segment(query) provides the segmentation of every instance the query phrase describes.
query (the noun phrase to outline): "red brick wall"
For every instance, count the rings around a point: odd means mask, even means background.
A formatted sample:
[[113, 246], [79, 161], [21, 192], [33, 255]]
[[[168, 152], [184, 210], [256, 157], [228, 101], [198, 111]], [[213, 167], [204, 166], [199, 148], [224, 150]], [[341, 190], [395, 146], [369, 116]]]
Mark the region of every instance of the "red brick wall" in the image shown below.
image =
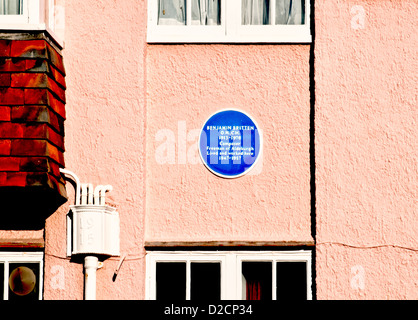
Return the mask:
[[[45, 40], [0, 40], [0, 194], [12, 194], [7, 190], [13, 190], [13, 194], [21, 198], [32, 190], [36, 191], [37, 197], [41, 197], [36, 203], [49, 203], [48, 210], [53, 211], [66, 200], [65, 183], [59, 172], [59, 168], [64, 166], [64, 131], [65, 109], [65, 73], [62, 56]], [[20, 188], [24, 188], [25, 192], [19, 195]], [[35, 211], [42, 211], [46, 208], [35, 208]], [[47, 215], [53, 212], [39, 213]]]

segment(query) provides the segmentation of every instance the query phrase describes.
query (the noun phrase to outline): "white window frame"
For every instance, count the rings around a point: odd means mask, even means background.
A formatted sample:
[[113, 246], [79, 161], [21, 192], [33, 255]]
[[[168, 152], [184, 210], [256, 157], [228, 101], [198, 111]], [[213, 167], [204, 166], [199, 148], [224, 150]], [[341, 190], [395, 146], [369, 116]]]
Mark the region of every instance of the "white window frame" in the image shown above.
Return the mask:
[[146, 259], [146, 300], [156, 300], [156, 262], [186, 262], [186, 300], [190, 300], [190, 262], [221, 262], [221, 300], [245, 300], [245, 296], [243, 292], [242, 267], [242, 262], [252, 261], [253, 262], [273, 262], [272, 287], [272, 299], [276, 300], [276, 262], [306, 262], [307, 300], [312, 300], [312, 254], [310, 250], [300, 250], [296, 251], [194, 251], [155, 251], [147, 252]]
[[148, 300], [156, 300], [156, 288], [155, 284], [156, 274], [156, 262], [182, 262], [186, 263], [186, 300], [190, 300], [191, 276], [191, 262], [200, 262], [215, 263], [219, 262], [221, 266], [221, 297], [222, 301], [227, 298], [226, 291], [222, 289], [226, 287], [226, 256], [211, 252], [206, 253], [202, 252], [155, 252], [151, 253], [148, 253], [146, 257], [147, 262], [147, 279], [146, 288]]
[[3, 299], [8, 301], [9, 295], [9, 288], [8, 284], [9, 274], [9, 263], [39, 263], [39, 269], [40, 267], [39, 276], [39, 294], [38, 299], [42, 301], [43, 291], [43, 282], [44, 256], [43, 252], [0, 252], [0, 263], [4, 263], [4, 283], [1, 284], [0, 290], [3, 290]]
[[[190, 25], [191, 19], [191, 10], [187, 10], [187, 8], [191, 8], [191, 0], [186, 0], [186, 18], [187, 25], [183, 26], [173, 25], [158, 25], [158, 0], [148, 0], [148, 15], [147, 38], [147, 43], [310, 43], [312, 40], [310, 29], [310, 0], [305, 0], [305, 20], [303, 25], [241, 25], [241, 0], [221, 0], [221, 25], [217, 26], [200, 26]], [[275, 21], [274, 14], [275, 0], [271, 0], [270, 22]]]
[[63, 40], [55, 34], [55, 0], [23, 0], [23, 15], [0, 15], [0, 30], [32, 31], [47, 31], [54, 39], [57, 43], [63, 47]]
[[[306, 264], [307, 297], [307, 300], [312, 300], [312, 280], [311, 267], [312, 269], [311, 260], [311, 251], [284, 251], [282, 252], [273, 253], [269, 252], [265, 253], [261, 253], [257, 255], [251, 254], [241, 254], [237, 256], [237, 274], [240, 275], [242, 274], [242, 262], [272, 262], [272, 300], [277, 300], [277, 275], [276, 270], [277, 266], [277, 262], [305, 262]], [[241, 299], [245, 299], [244, 293], [242, 291], [243, 285], [243, 281], [242, 277], [239, 277], [237, 283], [237, 293], [240, 289], [242, 293]]]

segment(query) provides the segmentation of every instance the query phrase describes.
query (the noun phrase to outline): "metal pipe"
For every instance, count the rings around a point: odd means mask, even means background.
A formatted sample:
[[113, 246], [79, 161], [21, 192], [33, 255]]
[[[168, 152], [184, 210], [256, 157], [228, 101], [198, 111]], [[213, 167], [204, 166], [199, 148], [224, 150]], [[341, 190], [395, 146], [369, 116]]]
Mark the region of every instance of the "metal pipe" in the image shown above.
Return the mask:
[[85, 277], [84, 290], [85, 290], [84, 295], [85, 300], [96, 300], [96, 273], [99, 266], [98, 258], [94, 256], [86, 256], [84, 260]]
[[60, 172], [71, 179], [66, 179], [70, 181], [74, 184], [75, 192], [75, 205], [80, 205], [81, 186], [79, 178], [72, 172], [68, 170], [60, 168]]

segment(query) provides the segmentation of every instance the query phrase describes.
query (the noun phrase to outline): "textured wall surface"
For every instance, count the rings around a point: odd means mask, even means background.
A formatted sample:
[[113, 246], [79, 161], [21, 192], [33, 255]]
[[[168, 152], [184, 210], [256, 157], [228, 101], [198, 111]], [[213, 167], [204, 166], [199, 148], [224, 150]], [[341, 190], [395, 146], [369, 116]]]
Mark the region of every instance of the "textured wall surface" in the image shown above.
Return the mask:
[[[121, 255], [127, 255], [117, 279], [112, 281], [113, 273], [119, 261], [119, 257], [108, 259], [97, 273], [97, 299], [142, 299], [144, 290], [143, 244], [144, 196], [144, 125], [145, 121], [144, 102], [144, 62], [146, 11], [143, 1], [101, 1], [91, 0], [74, 1], [65, 1], [65, 48], [63, 52], [67, 76], [66, 168], [77, 175], [82, 183], [109, 184], [113, 186], [113, 191], [107, 196], [117, 207], [121, 221]], [[70, 262], [66, 257], [66, 241], [65, 216], [68, 211], [68, 205], [73, 203], [70, 197], [69, 202], [47, 220], [46, 228], [45, 283], [45, 299], [83, 299], [83, 262]], [[68, 192], [72, 191], [71, 185], [67, 184]]]
[[[309, 75], [309, 46], [233, 45], [174, 45], [170, 46], [150, 45], [147, 52], [147, 194], [146, 241], [294, 241], [311, 242], [310, 215], [309, 121], [310, 110]], [[200, 161], [197, 146], [199, 132], [208, 117], [215, 112], [227, 108], [239, 108], [251, 115], [263, 131], [264, 142], [262, 164], [247, 175], [234, 179], [222, 179], [210, 173]]]
[[319, 299], [369, 298], [374, 299], [418, 299], [417, 176], [417, 117], [417, 24], [416, 15], [418, 7], [416, 1], [328, 1], [315, 1], [315, 76], [316, 94], [315, 119], [317, 226], [317, 291]]
[[[111, 278], [120, 258], [109, 258], [97, 273], [97, 299], [144, 299], [144, 242], [197, 241], [311, 241], [309, 142], [309, 45], [145, 45], [146, 7], [144, 1], [77, 1], [65, 2], [65, 41], [64, 57], [67, 76], [66, 167], [77, 174], [82, 182], [113, 185], [109, 201], [117, 206], [121, 220], [121, 255], [127, 254], [115, 282]], [[317, 227], [316, 286], [318, 299], [353, 298], [417, 298], [417, 219], [416, 72], [416, 1], [317, 1], [315, 5], [316, 42], [315, 47], [315, 119]], [[264, 132], [264, 155], [259, 167], [250, 174], [234, 180], [224, 180], [213, 175], [200, 163], [196, 146], [198, 130], [212, 112], [229, 107], [241, 108], [255, 118]], [[65, 215], [73, 198], [69, 187], [69, 202], [47, 220], [45, 232], [45, 299], [83, 299], [83, 267], [81, 261], [70, 261], [66, 256]]]

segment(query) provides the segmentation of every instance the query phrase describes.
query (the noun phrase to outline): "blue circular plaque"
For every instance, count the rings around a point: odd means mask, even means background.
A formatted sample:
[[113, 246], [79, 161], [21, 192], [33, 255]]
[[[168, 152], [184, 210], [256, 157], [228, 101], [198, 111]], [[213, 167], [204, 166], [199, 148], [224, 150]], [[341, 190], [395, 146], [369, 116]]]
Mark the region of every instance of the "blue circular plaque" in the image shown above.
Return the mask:
[[205, 123], [201, 131], [199, 141], [199, 149], [201, 158], [206, 167], [213, 173], [224, 178], [235, 178], [246, 174], [255, 164], [259, 157], [261, 149], [261, 139], [259, 129], [255, 121], [248, 115], [242, 111], [231, 109], [226, 109], [218, 112], [212, 115]]

